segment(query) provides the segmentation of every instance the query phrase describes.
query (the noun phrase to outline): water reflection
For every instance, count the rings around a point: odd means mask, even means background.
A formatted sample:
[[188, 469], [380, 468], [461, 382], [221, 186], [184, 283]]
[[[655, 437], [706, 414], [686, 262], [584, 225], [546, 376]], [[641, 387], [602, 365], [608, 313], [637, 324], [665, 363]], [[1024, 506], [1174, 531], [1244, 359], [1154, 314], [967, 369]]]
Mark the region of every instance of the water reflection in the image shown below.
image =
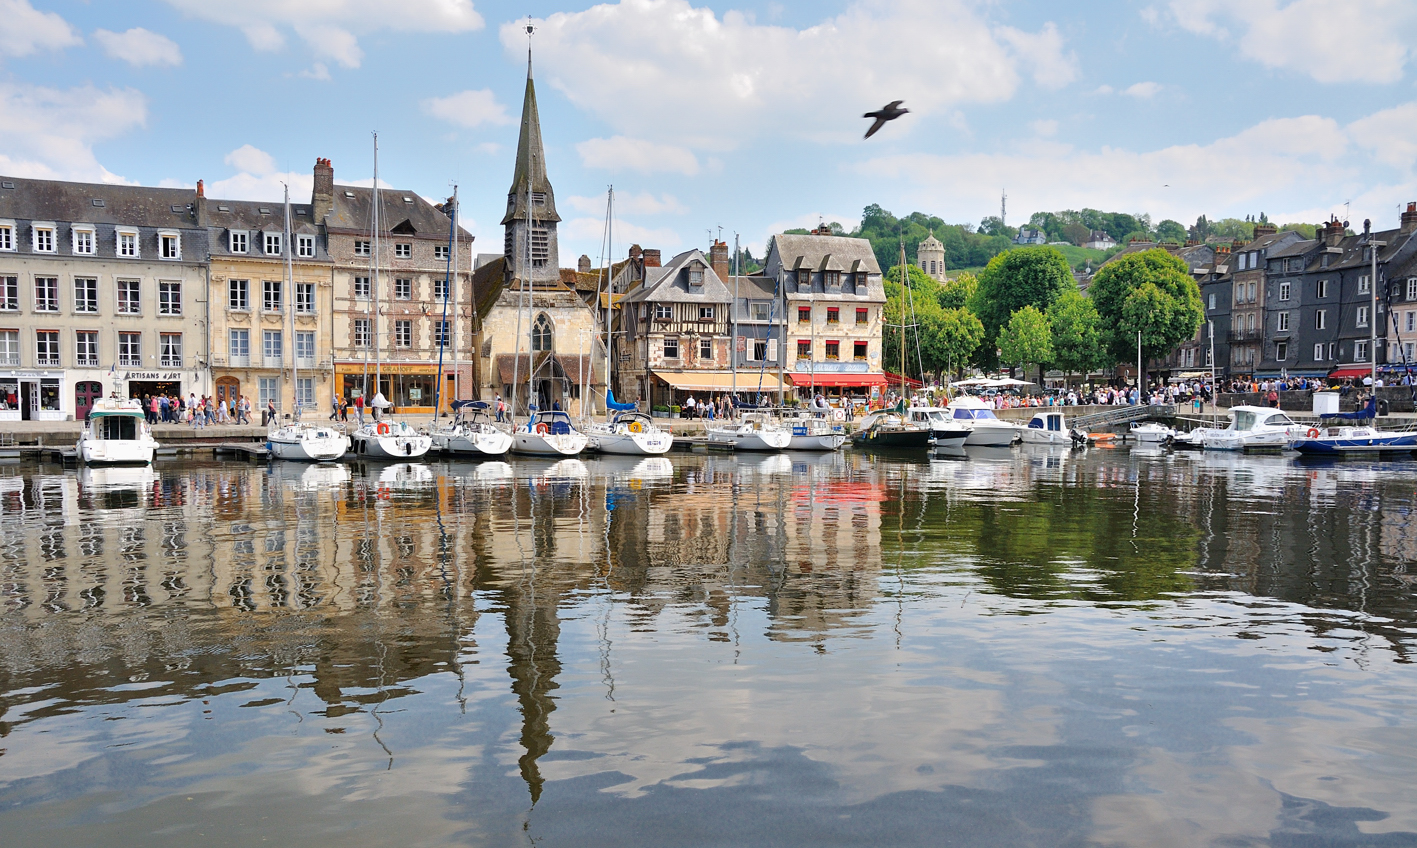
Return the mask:
[[[546, 838], [617, 832], [622, 844], [754, 840], [774, 821], [783, 844], [863, 839], [934, 844], [941, 829], [1022, 844], [1077, 840], [1153, 845], [1160, 830], [1141, 825], [1185, 817], [1196, 840], [1340, 838], [1382, 814], [1388, 831], [1412, 829], [1417, 808], [1337, 751], [1367, 745], [1392, 773], [1410, 776], [1411, 689], [1413, 506], [1417, 467], [1407, 463], [1300, 465], [1281, 458], [1036, 448], [903, 458], [856, 453], [334, 466], [160, 465], [155, 469], [0, 469], [0, 825], [34, 843], [110, 841], [125, 833], [192, 835], [171, 801], [205, 791], [204, 813], [260, 802], [307, 842], [327, 840], [329, 821], [375, 813], [422, 840], [499, 844], [520, 827]], [[1221, 796], [1196, 790], [1197, 751], [1209, 751]], [[80, 826], [85, 808], [124, 797], [108, 827]], [[320, 798], [321, 814], [302, 814], [268, 792]], [[801, 818], [803, 804], [832, 810], [833, 823]], [[274, 790], [233, 777], [256, 771]], [[614, 824], [635, 821], [633, 840]]]

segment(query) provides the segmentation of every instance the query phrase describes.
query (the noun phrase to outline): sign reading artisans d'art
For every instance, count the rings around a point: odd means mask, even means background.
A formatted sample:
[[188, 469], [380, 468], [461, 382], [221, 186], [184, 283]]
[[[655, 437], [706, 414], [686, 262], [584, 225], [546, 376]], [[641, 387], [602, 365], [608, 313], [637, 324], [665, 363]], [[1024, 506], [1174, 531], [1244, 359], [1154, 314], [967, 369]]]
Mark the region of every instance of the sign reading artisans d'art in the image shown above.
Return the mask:
[[181, 372], [125, 372], [120, 375], [121, 380], [156, 381], [180, 381], [182, 377]]

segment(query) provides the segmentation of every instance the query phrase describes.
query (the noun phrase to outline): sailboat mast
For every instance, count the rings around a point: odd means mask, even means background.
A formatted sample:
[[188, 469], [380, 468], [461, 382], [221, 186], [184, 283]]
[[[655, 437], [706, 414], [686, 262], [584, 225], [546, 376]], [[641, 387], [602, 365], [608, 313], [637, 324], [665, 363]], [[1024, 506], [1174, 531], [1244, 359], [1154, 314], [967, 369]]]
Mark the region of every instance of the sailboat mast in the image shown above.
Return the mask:
[[283, 245], [285, 257], [285, 280], [283, 287], [285, 293], [292, 358], [292, 407], [294, 422], [301, 418], [301, 409], [298, 372], [298, 348], [296, 344], [294, 313], [296, 301], [292, 261], [292, 232], [290, 212], [289, 190], [286, 184], [284, 194], [284, 222]]
[[901, 294], [900, 337], [900, 356], [901, 400], [904, 401], [906, 393], [905, 350], [906, 343], [904, 306], [905, 302], [905, 291], [907, 282], [905, 262], [905, 253], [902, 239], [900, 243], [900, 253], [899, 266], [901, 273], [901, 282], [902, 290]]
[[[612, 316], [613, 310], [613, 184], [608, 191], [606, 237], [606, 316], [605, 320], [606, 334], [605, 340], [606, 360], [606, 384], [607, 398], [613, 384], [611, 379], [613, 366], [612, 348], [613, 344]], [[607, 423], [610, 418], [610, 409], [607, 400], [606, 411]]]
[[443, 368], [444, 352], [449, 343], [450, 326], [448, 320], [448, 305], [450, 298], [450, 286], [454, 284], [453, 265], [454, 242], [456, 230], [456, 186], [454, 186], [454, 196], [450, 202], [453, 207], [450, 216], [449, 255], [445, 273], [442, 310], [439, 328], [440, 332], [434, 335], [440, 340], [438, 346], [438, 362], [434, 390], [434, 418], [436, 422], [443, 397]]
[[378, 154], [377, 131], [373, 135], [374, 142], [373, 165], [373, 187], [371, 192], [372, 208], [372, 272], [371, 277], [373, 308], [374, 313], [372, 330], [374, 343], [376, 376], [375, 395], [381, 393], [381, 329], [380, 324], [381, 302], [381, 290], [379, 278], [380, 258], [380, 193], [378, 173]]
[[458, 219], [459, 213], [458, 186], [454, 184], [453, 202], [454, 210], [452, 221], [453, 236], [452, 253], [452, 272], [447, 285], [451, 287], [444, 295], [452, 298], [453, 314], [451, 332], [455, 400], [461, 399], [461, 376], [459, 368], [458, 321], [460, 311], [458, 277]]

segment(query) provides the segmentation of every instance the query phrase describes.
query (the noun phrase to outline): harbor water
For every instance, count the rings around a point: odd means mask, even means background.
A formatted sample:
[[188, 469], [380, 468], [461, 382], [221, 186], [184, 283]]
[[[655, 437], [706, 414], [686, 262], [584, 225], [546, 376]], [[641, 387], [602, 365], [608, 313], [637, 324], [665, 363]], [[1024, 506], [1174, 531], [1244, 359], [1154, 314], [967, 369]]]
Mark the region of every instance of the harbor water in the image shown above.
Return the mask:
[[5, 845], [24, 846], [831, 846], [836, 845], [1417, 846], [1417, 610], [1417, 462], [1304, 463], [1282, 456], [1012, 448], [942, 458], [845, 453], [326, 466], [179, 461], [136, 470], [0, 465], [0, 831]]

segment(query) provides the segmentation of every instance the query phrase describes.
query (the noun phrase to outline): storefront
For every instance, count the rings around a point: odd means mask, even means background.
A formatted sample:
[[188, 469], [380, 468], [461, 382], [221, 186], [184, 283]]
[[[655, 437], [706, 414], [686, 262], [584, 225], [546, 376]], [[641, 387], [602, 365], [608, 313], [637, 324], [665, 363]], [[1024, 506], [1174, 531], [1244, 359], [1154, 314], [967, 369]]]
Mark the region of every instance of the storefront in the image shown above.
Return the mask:
[[841, 399], [864, 400], [874, 393], [879, 394], [881, 389], [887, 385], [887, 379], [883, 373], [819, 373], [815, 374], [796, 372], [790, 375], [791, 383], [798, 391], [799, 399], [810, 400], [814, 394], [820, 394], [829, 399]]
[[779, 395], [788, 385], [780, 381], [777, 371], [744, 371], [737, 373], [721, 371], [686, 371], [676, 372], [656, 370], [652, 373], [652, 381], [641, 396], [647, 397], [652, 407], [680, 405], [690, 397], [694, 397], [696, 401], [711, 400], [723, 395], [737, 394], [742, 401], [751, 402], [760, 392], [766, 403], [776, 405]]
[[30, 371], [0, 371], [0, 421], [63, 421], [69, 417], [62, 405], [66, 383], [63, 372], [46, 370]]
[[436, 395], [442, 412], [450, 411], [450, 401], [457, 398], [458, 375], [445, 366], [442, 376], [443, 390], [440, 397], [435, 390], [439, 377], [437, 364], [384, 364], [377, 368], [371, 363], [367, 366], [367, 389], [365, 363], [336, 363], [336, 386], [341, 396], [352, 402], [360, 394], [371, 400], [375, 392], [376, 374], [378, 381], [378, 389], [393, 406], [395, 412], [414, 414], [432, 414]]
[[157, 396], [179, 397], [183, 395], [182, 372], [121, 372], [118, 376], [117, 385], [121, 386], [127, 398], [140, 399]]

